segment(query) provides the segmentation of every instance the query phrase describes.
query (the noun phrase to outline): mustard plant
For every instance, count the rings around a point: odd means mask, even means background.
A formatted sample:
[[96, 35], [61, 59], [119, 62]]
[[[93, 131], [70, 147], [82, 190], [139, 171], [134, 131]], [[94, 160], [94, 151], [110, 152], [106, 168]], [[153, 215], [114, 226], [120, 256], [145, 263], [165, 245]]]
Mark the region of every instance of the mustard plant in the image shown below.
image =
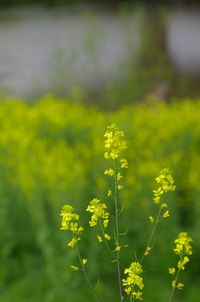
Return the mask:
[[[143, 275], [143, 259], [151, 254], [153, 247], [153, 241], [155, 232], [160, 221], [170, 217], [170, 212], [165, 197], [168, 192], [174, 191], [176, 187], [171, 173], [169, 169], [163, 169], [158, 177], [155, 177], [156, 185], [153, 191], [153, 202], [156, 209], [155, 214], [151, 214], [148, 218], [150, 223], [152, 224], [152, 228], [141, 258], [133, 259], [128, 268], [123, 269], [124, 273], [122, 278], [122, 272], [121, 253], [124, 247], [121, 241], [121, 236], [119, 220], [119, 216], [122, 212], [119, 200], [119, 193], [124, 187], [122, 183], [123, 175], [123, 171], [128, 168], [128, 160], [123, 156], [124, 151], [127, 147], [123, 131], [119, 130], [115, 124], [108, 126], [104, 135], [105, 143], [104, 159], [108, 162], [108, 166], [104, 172], [105, 176], [110, 177], [113, 182], [113, 188], [108, 188], [107, 195], [107, 199], [114, 203], [114, 213], [109, 213], [107, 203], [95, 197], [91, 200], [86, 208], [86, 212], [90, 213], [89, 226], [96, 229], [97, 242], [104, 243], [116, 265], [116, 269], [119, 297], [119, 301], [122, 302], [126, 299], [125, 294], [129, 298], [130, 302], [139, 301], [143, 301], [143, 290], [144, 286]], [[71, 238], [67, 245], [71, 248], [75, 249], [79, 262], [79, 266], [71, 265], [71, 268], [75, 271], [82, 271], [84, 275], [89, 287], [93, 294], [95, 301], [99, 301], [99, 298], [94, 287], [91, 282], [87, 272], [88, 259], [82, 257], [79, 248], [80, 243], [84, 229], [79, 223], [79, 215], [75, 213], [72, 205], [68, 204], [62, 208], [61, 213], [62, 220], [61, 225], [61, 229], [71, 234]], [[180, 272], [184, 270], [187, 263], [192, 252], [191, 244], [192, 240], [186, 232], [181, 232], [175, 241], [175, 246], [174, 251], [179, 257], [177, 268], [173, 267], [169, 268], [169, 272], [174, 278], [172, 282], [172, 288], [168, 302], [172, 302], [175, 289], [182, 289], [184, 285], [179, 280]], [[112, 234], [106, 231], [110, 221], [114, 216], [114, 229]]]
[[171, 302], [173, 298], [175, 289], [177, 289], [181, 290], [184, 286], [185, 285], [181, 282], [179, 282], [179, 276], [182, 270], [185, 270], [185, 266], [189, 261], [189, 256], [192, 255], [192, 249], [191, 245], [192, 241], [192, 237], [191, 239], [186, 232], [181, 232], [175, 240], [174, 242], [175, 244], [174, 252], [179, 256], [179, 260], [176, 268], [174, 267], [169, 268], [169, 274], [173, 275], [174, 277], [173, 281], [172, 282], [172, 288], [170, 297], [169, 302]]

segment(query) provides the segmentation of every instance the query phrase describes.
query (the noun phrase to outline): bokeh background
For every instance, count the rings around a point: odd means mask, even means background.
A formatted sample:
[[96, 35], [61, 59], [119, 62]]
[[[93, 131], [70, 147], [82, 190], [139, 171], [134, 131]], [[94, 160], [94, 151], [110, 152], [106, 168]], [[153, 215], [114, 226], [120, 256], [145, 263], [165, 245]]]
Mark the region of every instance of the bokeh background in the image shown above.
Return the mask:
[[128, 233], [124, 243], [130, 246], [122, 252], [122, 268], [126, 268], [136, 255], [141, 255], [151, 229], [148, 218], [154, 209], [152, 199], [152, 190], [155, 184], [155, 178], [164, 167], [171, 168], [177, 188], [175, 192], [169, 194], [168, 199], [171, 217], [160, 224], [155, 239], [153, 255], [145, 260], [144, 287], [144, 298], [145, 302], [168, 301], [171, 282], [168, 269], [177, 260], [172, 251], [174, 239], [180, 231], [187, 231], [193, 239], [194, 252], [186, 271], [181, 275], [186, 287], [175, 295], [175, 302], [199, 302], [200, 264], [200, 55], [200, 1], [122, 1], [18, 0], [0, 0], [0, 197], [0, 302], [30, 302], [93, 301], [82, 275], [70, 270], [70, 264], [77, 265], [75, 252], [65, 246], [70, 237], [60, 230], [60, 208], [70, 201], [81, 215], [82, 224], [87, 232], [82, 240], [81, 253], [89, 260], [88, 271], [104, 301], [117, 301], [115, 265], [111, 263], [107, 254], [97, 242], [95, 232], [87, 226], [89, 217], [85, 210], [90, 200], [96, 196], [107, 202], [107, 190], [111, 185], [103, 173], [108, 163], [103, 159], [104, 147], [103, 135], [107, 126], [115, 121], [125, 133], [128, 147], [125, 154], [130, 164], [124, 179], [125, 189], [121, 192], [120, 200], [125, 209], [120, 219], [121, 230]]

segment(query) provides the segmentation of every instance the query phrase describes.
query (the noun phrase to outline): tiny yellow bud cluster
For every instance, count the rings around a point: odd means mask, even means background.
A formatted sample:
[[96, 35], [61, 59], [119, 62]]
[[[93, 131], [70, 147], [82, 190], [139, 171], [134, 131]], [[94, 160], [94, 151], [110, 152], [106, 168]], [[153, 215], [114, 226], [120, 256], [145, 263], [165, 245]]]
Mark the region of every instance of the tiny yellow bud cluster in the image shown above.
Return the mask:
[[[105, 146], [106, 152], [104, 153], [104, 157], [109, 160], [109, 159], [114, 160], [116, 161], [119, 157], [124, 149], [126, 149], [126, 143], [124, 139], [124, 135], [123, 131], [119, 130], [117, 126], [114, 124], [110, 125], [112, 126], [108, 126], [107, 130], [104, 136], [105, 138]], [[110, 168], [105, 170], [103, 174], [110, 176], [114, 176], [116, 180], [117, 184], [117, 188], [118, 190], [122, 190], [124, 185], [120, 184], [120, 181], [123, 177], [122, 173], [118, 171], [117, 171], [119, 167], [114, 170]], [[120, 160], [119, 158], [120, 168], [124, 169], [128, 168], [128, 163], [126, 159], [125, 158], [121, 158]], [[108, 194], [108, 197], [112, 196], [112, 192], [113, 191], [109, 190], [107, 196]]]
[[[188, 235], [186, 232], [181, 232], [175, 240], [174, 243], [175, 243], [175, 247], [174, 250], [175, 254], [179, 255], [179, 260], [177, 264], [177, 275], [181, 270], [185, 270], [185, 266], [189, 261], [189, 257], [192, 253], [192, 248], [191, 246], [192, 240]], [[175, 278], [172, 282], [172, 287], [175, 288], [182, 289], [184, 285], [184, 284], [177, 281], [177, 278]], [[169, 269], [169, 274], [175, 275], [176, 271], [176, 268], [174, 267], [170, 268]]]
[[[143, 271], [141, 264], [138, 262], [132, 262], [129, 268], [125, 269], [124, 274], [127, 274], [127, 278], [122, 280], [123, 285], [125, 288], [125, 292], [135, 300], [143, 300], [142, 297], [142, 290], [144, 286], [143, 281], [143, 277], [142, 279], [141, 275]], [[138, 286], [139, 290], [135, 289], [136, 286], [137, 288]]]
[[144, 256], [145, 256], [149, 255], [153, 247], [152, 246], [148, 246], [145, 251]]
[[123, 157], [120, 161], [120, 165], [121, 169], [127, 169], [128, 167], [128, 163], [126, 159], [124, 158]]
[[87, 264], [88, 260], [84, 258], [82, 260], [82, 264], [85, 266]]
[[166, 193], [170, 191], [174, 191], [176, 187], [175, 188], [174, 181], [174, 180], [169, 169], [166, 169], [166, 168], [162, 170], [160, 176], [159, 175], [156, 179], [157, 184], [158, 182], [159, 187], [155, 190], [153, 191], [154, 195], [154, 199], [153, 197], [154, 203], [159, 204], [161, 201], [161, 197], [162, 197], [164, 193]]
[[[170, 215], [170, 213], [168, 209], [166, 208], [168, 207], [167, 203], [163, 201], [163, 198], [164, 194], [170, 191], [174, 191], [175, 189], [174, 180], [169, 170], [165, 168], [161, 171], [160, 176], [159, 176], [155, 179], [158, 185], [157, 189], [153, 190], [153, 200], [155, 204], [160, 206], [160, 208], [162, 215], [163, 218], [168, 218]], [[155, 218], [153, 216], [149, 216], [149, 219], [151, 223], [154, 223], [155, 222]]]
[[192, 248], [191, 246], [192, 238], [190, 238], [186, 232], [180, 232], [176, 240], [175, 241], [174, 240], [175, 244], [174, 252], [179, 255], [191, 255], [192, 253]]
[[110, 176], [114, 176], [114, 172], [113, 169], [106, 169], [104, 172], [104, 174]]
[[73, 233], [74, 237], [72, 239], [68, 244], [69, 247], [75, 247], [78, 241], [81, 239], [80, 234], [82, 234], [83, 228], [84, 227], [79, 226], [78, 222], [77, 222], [79, 219], [79, 215], [75, 213], [72, 212], [74, 212], [74, 208], [71, 205], [67, 204], [66, 205], [62, 207], [61, 214], [60, 214], [62, 218], [61, 226], [61, 230], [69, 231]]
[[173, 267], [171, 268], [169, 268], [169, 274], [174, 275], [176, 271], [177, 270]]
[[105, 147], [107, 150], [104, 155], [105, 158], [108, 159], [114, 159], [114, 160], [118, 158], [122, 150], [126, 149], [126, 143], [123, 138], [124, 136], [124, 135], [123, 131], [119, 130], [117, 126], [114, 124], [113, 124], [109, 126], [108, 125], [107, 130], [104, 136], [105, 138]]
[[[92, 214], [91, 219], [89, 222], [90, 226], [92, 227], [97, 226], [98, 222], [100, 222], [100, 224], [103, 228], [104, 229], [108, 226], [109, 220], [109, 213], [108, 213], [106, 204], [101, 202], [101, 201], [96, 198], [95, 198], [91, 201], [90, 201], [89, 205], [86, 210]], [[106, 240], [110, 240], [110, 235], [104, 233], [104, 237]], [[97, 238], [99, 242], [102, 242], [102, 237], [99, 235], [97, 235]]]

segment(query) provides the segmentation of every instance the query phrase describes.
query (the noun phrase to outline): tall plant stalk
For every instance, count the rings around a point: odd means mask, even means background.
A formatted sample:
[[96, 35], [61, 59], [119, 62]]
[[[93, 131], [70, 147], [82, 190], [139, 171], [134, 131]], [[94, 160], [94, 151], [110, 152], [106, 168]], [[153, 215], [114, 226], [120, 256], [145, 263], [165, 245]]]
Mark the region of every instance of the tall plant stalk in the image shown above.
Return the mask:
[[118, 166], [117, 159], [115, 159], [115, 168], [114, 187], [115, 185], [114, 192], [115, 212], [115, 228], [116, 252], [117, 273], [118, 275], [118, 282], [120, 297], [120, 302], [124, 301], [123, 300], [122, 283], [121, 277], [120, 262], [120, 248], [119, 229], [119, 223], [118, 216], [119, 218], [118, 211], [118, 187], [117, 180]]

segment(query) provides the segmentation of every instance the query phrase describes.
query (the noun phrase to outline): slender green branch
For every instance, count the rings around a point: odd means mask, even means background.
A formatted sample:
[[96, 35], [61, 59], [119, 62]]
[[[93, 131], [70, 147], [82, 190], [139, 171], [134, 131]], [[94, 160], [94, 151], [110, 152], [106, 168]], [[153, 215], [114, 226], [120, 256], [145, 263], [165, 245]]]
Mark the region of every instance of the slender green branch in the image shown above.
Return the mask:
[[148, 240], [147, 243], [145, 250], [140, 261], [140, 263], [142, 263], [144, 259], [146, 251], [147, 251], [148, 247], [150, 247], [151, 243], [153, 239], [153, 235], [154, 236], [157, 225], [159, 222], [160, 217], [162, 208], [162, 202], [161, 202], [159, 207], [155, 221], [153, 227], [152, 231]]
[[89, 278], [86, 270], [84, 265], [83, 264], [82, 259], [80, 255], [79, 249], [78, 248], [76, 244], [76, 250], [79, 261], [83, 272], [86, 280], [91, 291], [94, 297], [96, 302], [99, 302], [99, 299], [93, 286]]
[[[174, 287], [172, 284], [172, 288], [169, 300], [169, 302], [172, 302], [173, 300], [174, 293], [176, 286], [179, 276], [180, 272], [181, 269], [179, 267], [175, 277], [174, 282]], [[182, 259], [182, 257], [180, 257], [180, 262]]]
[[[115, 159], [115, 177], [114, 175], [115, 183], [115, 187], [114, 191], [115, 191], [114, 197], [115, 203], [115, 228], [116, 242], [116, 246], [120, 248], [119, 235], [119, 230], [118, 213], [118, 191], [117, 176], [118, 170], [117, 159]], [[124, 301], [123, 300], [122, 283], [121, 279], [120, 262], [120, 250], [117, 249], [116, 252], [117, 274], [118, 272], [118, 283], [120, 295], [120, 302]]]

